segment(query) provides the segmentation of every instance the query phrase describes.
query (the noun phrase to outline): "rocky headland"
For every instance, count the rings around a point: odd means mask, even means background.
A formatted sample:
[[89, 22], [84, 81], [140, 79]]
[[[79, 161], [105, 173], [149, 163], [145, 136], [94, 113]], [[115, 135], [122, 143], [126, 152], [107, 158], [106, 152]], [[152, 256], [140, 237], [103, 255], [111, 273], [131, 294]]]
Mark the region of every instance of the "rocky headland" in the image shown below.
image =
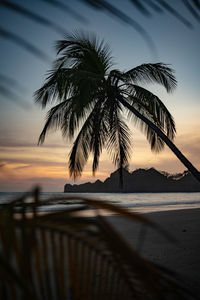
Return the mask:
[[120, 179], [118, 170], [110, 174], [110, 176], [104, 181], [97, 180], [93, 183], [89, 182], [77, 185], [78, 184], [66, 184], [64, 187], [64, 192], [91, 193], [111, 193], [124, 192], [128, 193], [141, 192], [200, 192], [200, 183], [187, 171], [174, 175], [159, 171], [153, 168], [148, 169], [138, 169], [132, 172], [125, 169], [123, 171], [123, 186], [120, 185]]

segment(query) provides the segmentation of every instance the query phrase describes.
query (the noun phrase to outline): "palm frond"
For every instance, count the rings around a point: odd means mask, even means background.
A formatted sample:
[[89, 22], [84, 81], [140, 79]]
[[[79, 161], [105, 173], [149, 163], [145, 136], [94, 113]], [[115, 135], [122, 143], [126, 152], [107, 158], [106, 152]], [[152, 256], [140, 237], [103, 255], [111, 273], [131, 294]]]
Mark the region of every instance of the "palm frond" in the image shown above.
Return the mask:
[[160, 84], [164, 86], [167, 92], [172, 92], [176, 86], [177, 82], [174, 75], [174, 71], [173, 69], [169, 67], [169, 65], [161, 63], [157, 63], [153, 64], [143, 64], [124, 73], [124, 80], [130, 82], [132, 82], [136, 84], [139, 82], [151, 83], [156, 83]]
[[38, 140], [38, 144], [43, 144], [47, 133], [48, 132], [51, 130], [56, 130], [63, 125], [63, 118], [70, 110], [70, 99], [67, 99], [67, 100], [60, 103], [48, 111], [46, 119], [46, 122]]
[[[1, 277], [0, 292], [4, 299], [94, 299], [98, 298], [105, 299], [144, 299], [197, 299], [196, 295], [189, 290], [185, 281], [174, 272], [148, 260], [137, 251], [134, 246], [130, 245], [102, 213], [101, 210], [113, 213], [130, 220], [139, 222], [142, 226], [147, 226], [159, 232], [172, 242], [177, 241], [160, 226], [146, 217], [102, 200], [71, 196], [59, 198], [40, 199], [39, 188], [33, 190], [0, 208], [0, 244], [1, 248], [0, 257], [0, 273]], [[41, 206], [54, 204], [62, 200], [68, 203], [72, 200], [79, 205], [74, 208], [66, 206], [64, 210], [55, 212], [41, 213]], [[94, 218], [87, 218], [80, 213], [89, 207], [93, 209]]]
[[87, 118], [82, 127], [75, 141], [72, 149], [70, 155], [69, 161], [69, 165], [70, 175], [75, 178], [80, 175], [91, 151], [94, 153], [93, 168], [93, 172], [94, 174], [98, 166], [99, 157], [102, 151], [106, 139], [107, 131], [107, 127], [105, 122], [104, 124], [104, 114], [101, 108], [101, 103], [99, 100], [96, 104]]
[[121, 115], [120, 117], [119, 114], [115, 115], [114, 119], [110, 128], [108, 141], [107, 143], [107, 147], [110, 155], [111, 155], [113, 163], [119, 168], [120, 180], [121, 185], [123, 185], [123, 179], [122, 174], [123, 168], [124, 168], [128, 165], [130, 156], [131, 139], [130, 138], [130, 131], [128, 127], [125, 122], [121, 119]]
[[193, 28], [193, 26], [189, 20], [183, 16], [175, 9], [174, 9], [173, 5], [170, 5], [167, 1], [163, 0], [158, 0], [156, 1], [160, 4], [159, 5], [163, 7], [165, 11], [172, 15], [182, 23], [189, 28]]
[[124, 77], [123, 71], [122, 73], [120, 70], [116, 69], [112, 69], [109, 73], [107, 79], [107, 83], [109, 83], [109, 85], [115, 87], [113, 86], [117, 87], [119, 83], [120, 82], [122, 81], [123, 83]]
[[105, 144], [108, 136], [109, 127], [109, 123], [107, 121], [107, 113], [105, 110], [105, 106], [103, 106], [101, 101], [100, 106], [96, 111], [94, 117], [93, 126], [93, 130], [91, 138], [91, 150], [93, 153], [93, 162], [92, 167], [93, 175], [95, 175], [95, 173], [98, 167], [100, 155]]
[[[0, 37], [4, 39], [8, 40], [16, 44], [36, 57], [43, 61], [49, 62], [50, 60], [50, 59], [46, 54], [46, 53], [41, 50], [33, 44], [28, 42], [26, 39], [24, 39], [20, 36], [10, 31], [5, 30], [4, 28], [0, 27]], [[0, 4], [1, 6], [1, 1]]]
[[41, 104], [42, 108], [46, 107], [47, 103], [52, 103], [58, 100], [58, 102], [59, 102], [65, 99], [68, 93], [70, 88], [69, 81], [70, 76], [72, 71], [70, 69], [62, 68], [61, 64], [58, 68], [50, 70], [48, 73], [48, 78], [47, 76], [46, 81], [43, 86], [34, 93], [35, 101], [37, 103]]
[[[101, 89], [104, 82], [104, 76], [109, 64], [110, 57], [102, 45], [98, 45], [97, 49], [89, 43], [83, 42], [83, 45], [80, 46], [78, 42], [59, 41], [59, 47], [66, 49], [61, 57], [54, 61], [52, 70], [48, 71], [48, 76], [43, 86], [34, 93], [35, 101], [40, 103], [44, 108], [49, 103], [55, 101], [59, 102], [66, 99], [68, 96], [81, 95], [81, 103], [89, 102], [96, 91]], [[73, 46], [71, 50], [70, 46]]]
[[[133, 104], [138, 101], [152, 116], [154, 124], [156, 125], [164, 131], [169, 139], [173, 140], [175, 136], [176, 130], [174, 119], [162, 101], [155, 95], [149, 91], [142, 87], [136, 85], [132, 85], [132, 97], [133, 95], [132, 102], [133, 100], [132, 105]], [[130, 112], [129, 115], [130, 117]]]
[[194, 7], [193, 6], [191, 2], [192, 1], [184, 0], [183, 0], [183, 4], [184, 3], [186, 7], [197, 21], [200, 22], [200, 16], [198, 12], [199, 9], [200, 11], [200, 4], [199, 2], [195, 0], [193, 1]]
[[106, 71], [112, 66], [112, 58], [110, 55], [110, 51], [108, 45], [104, 43], [104, 41], [99, 42], [95, 35], [83, 32], [75, 32], [70, 35], [65, 35], [65, 40], [59, 40], [56, 44], [57, 53], [62, 56], [58, 59], [59, 62], [63, 62], [71, 67], [89, 71], [95, 74], [100, 74], [105, 75]]
[[18, 104], [21, 108], [26, 109], [30, 108], [29, 104], [20, 97], [16, 92], [11, 89], [12, 85], [7, 83], [0, 83], [0, 95], [4, 97], [6, 100], [14, 102]]
[[89, 131], [85, 124], [85, 127], [83, 126], [76, 139], [73, 145], [72, 149], [70, 153], [69, 162], [69, 166], [70, 176], [73, 176], [74, 179], [81, 175], [82, 171], [84, 166], [87, 161], [90, 151], [90, 140], [86, 139], [89, 138], [90, 138]]
[[[128, 111], [128, 115], [134, 123], [135, 125], [139, 127], [141, 131], [145, 134], [148, 141], [151, 147], [151, 150], [157, 153], [161, 151], [164, 147], [165, 143], [164, 142], [160, 137], [149, 125], [134, 114]], [[138, 112], [144, 116], [151, 122], [157, 126], [158, 128], [164, 132], [164, 127], [163, 129], [162, 123], [158, 123], [158, 122], [153, 111], [139, 99], [133, 96], [129, 96], [128, 99], [131, 104]]]
[[6, 0], [7, 1], [3, 0], [0, 4], [21, 15], [29, 19], [34, 21], [43, 26], [51, 28], [55, 31], [62, 34], [66, 33], [65, 29], [56, 23], [44, 17], [43, 16], [33, 12], [33, 11], [26, 8], [16, 3], [11, 2]]

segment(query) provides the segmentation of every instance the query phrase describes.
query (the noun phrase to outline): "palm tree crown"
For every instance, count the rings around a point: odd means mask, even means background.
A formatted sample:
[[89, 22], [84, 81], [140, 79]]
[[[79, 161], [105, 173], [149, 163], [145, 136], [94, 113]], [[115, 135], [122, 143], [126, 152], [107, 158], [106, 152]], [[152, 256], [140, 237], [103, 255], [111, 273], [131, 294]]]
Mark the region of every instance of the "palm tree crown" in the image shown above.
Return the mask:
[[80, 176], [90, 153], [93, 153], [93, 162], [92, 169], [94, 174], [97, 169], [102, 148], [106, 148], [111, 156], [113, 161], [122, 172], [122, 168], [127, 166], [130, 157], [131, 143], [131, 132], [125, 120], [130, 119], [138, 125], [145, 134], [151, 146], [152, 150], [158, 152], [163, 149], [164, 145], [163, 135], [171, 142], [174, 138], [176, 130], [173, 118], [161, 100], [155, 95], [137, 84], [151, 82], [160, 84], [165, 87], [167, 92], [171, 92], [176, 86], [176, 81], [173, 70], [167, 65], [162, 63], [144, 64], [123, 72], [113, 68], [113, 63], [108, 45], [103, 42], [98, 40], [95, 36], [84, 33], [77, 33], [66, 36], [65, 40], [58, 41], [56, 45], [58, 57], [54, 62], [53, 67], [48, 76], [43, 86], [35, 92], [35, 99], [44, 107], [49, 103], [56, 103], [56, 105], [47, 112], [47, 120], [39, 138], [39, 144], [43, 143], [47, 132], [53, 129], [61, 129], [63, 135], [75, 140], [69, 156], [69, 165], [70, 175], [74, 177]]

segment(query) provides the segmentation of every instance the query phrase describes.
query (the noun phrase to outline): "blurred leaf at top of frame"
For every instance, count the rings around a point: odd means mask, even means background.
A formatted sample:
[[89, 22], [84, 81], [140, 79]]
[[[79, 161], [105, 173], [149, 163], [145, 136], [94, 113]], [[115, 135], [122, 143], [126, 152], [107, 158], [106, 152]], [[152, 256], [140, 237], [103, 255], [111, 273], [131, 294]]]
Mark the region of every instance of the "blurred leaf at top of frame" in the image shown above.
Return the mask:
[[[148, 47], [152, 55], [156, 56], [156, 47], [153, 40], [141, 23], [135, 20], [134, 15], [135, 10], [139, 11], [144, 16], [148, 18], [153, 16], [153, 14], [158, 14], [165, 13], [170, 14], [187, 27], [192, 29], [193, 25], [186, 17], [173, 7], [173, 2], [165, 0], [129, 0], [133, 6], [133, 12], [129, 12], [129, 15], [125, 13], [121, 7], [119, 8], [110, 1], [102, 0], [80, 0], [83, 4], [96, 10], [100, 10], [116, 18], [125, 24], [130, 26], [142, 36]], [[48, 27], [62, 35], [65, 33], [65, 29], [54, 21], [50, 20], [43, 15], [31, 11], [31, 9], [24, 8], [22, 4], [19, 4], [14, 1], [1, 0], [0, 5], [4, 7], [37, 23], [43, 26]], [[38, 58], [46, 61], [50, 60], [44, 52], [36, 46], [21, 37], [19, 33], [9, 31], [1, 26], [0, 29], [0, 37], [9, 40], [27, 51], [31, 54]], [[36, 0], [39, 2], [43, 2], [50, 6], [67, 14], [69, 14], [74, 18], [83, 23], [89, 22], [88, 18], [84, 16], [73, 7], [74, 2], [69, 3], [69, 2], [58, 0]], [[9, 87], [9, 82], [7, 82], [0, 77], [0, 95], [24, 107], [24, 102], [20, 101], [15, 93], [12, 92]], [[191, 14], [196, 21], [200, 22], [200, 4], [199, 0], [181, 0], [182, 4]]]

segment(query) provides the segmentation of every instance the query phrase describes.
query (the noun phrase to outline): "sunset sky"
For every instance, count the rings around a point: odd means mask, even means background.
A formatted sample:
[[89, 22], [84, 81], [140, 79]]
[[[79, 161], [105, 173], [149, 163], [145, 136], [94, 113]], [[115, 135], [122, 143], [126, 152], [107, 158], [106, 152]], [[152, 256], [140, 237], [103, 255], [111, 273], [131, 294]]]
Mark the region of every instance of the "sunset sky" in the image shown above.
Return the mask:
[[[165, 104], [175, 119], [177, 130], [175, 144], [196, 167], [200, 170], [200, 101], [199, 97], [200, 91], [200, 61], [199, 57], [200, 45], [199, 24], [184, 7], [180, 0], [173, 1], [175, 5], [194, 25], [194, 29], [189, 29], [170, 14], [158, 14], [152, 13], [152, 18], [147, 18], [137, 11], [129, 1], [116, 1], [110, 1], [142, 25], [154, 41], [158, 54], [153, 54], [141, 35], [131, 27], [104, 13], [90, 8], [79, 1], [67, 1], [69, 6], [86, 18], [88, 22], [82, 22], [70, 14], [66, 14], [42, 1], [14, 1], [60, 25], [68, 32], [81, 29], [94, 32], [99, 37], [104, 39], [110, 46], [117, 68], [125, 70], [144, 63], [162, 62], [171, 64], [175, 72], [178, 82], [177, 88], [173, 94], [167, 94], [164, 89], [156, 85], [146, 87], [158, 96]], [[71, 145], [68, 141], [64, 140], [59, 132], [48, 135], [43, 146], [37, 146], [37, 141], [44, 124], [46, 113], [49, 107], [45, 111], [34, 103], [33, 94], [42, 84], [46, 73], [51, 67], [51, 62], [55, 57], [54, 43], [57, 39], [62, 39], [62, 35], [27, 18], [0, 6], [0, 27], [15, 33], [35, 45], [50, 57], [49, 62], [37, 58], [27, 51], [8, 40], [1, 38], [0, 73], [16, 80], [21, 84], [17, 87], [11, 86], [18, 94], [18, 101], [1, 96], [0, 103], [0, 192], [7, 191], [25, 191], [36, 184], [40, 184], [44, 191], [62, 191], [65, 183], [73, 183], [68, 173], [68, 156]], [[182, 172], [185, 168], [167, 147], [159, 154], [151, 153], [149, 145], [146, 141], [144, 135], [130, 123], [132, 131], [132, 154], [130, 162], [130, 169], [154, 167], [159, 170], [167, 171], [171, 173]], [[95, 177], [92, 176], [90, 159], [86, 166], [81, 178], [75, 182], [79, 183], [88, 181], [103, 180], [116, 168], [104, 151], [100, 160], [100, 165]]]

